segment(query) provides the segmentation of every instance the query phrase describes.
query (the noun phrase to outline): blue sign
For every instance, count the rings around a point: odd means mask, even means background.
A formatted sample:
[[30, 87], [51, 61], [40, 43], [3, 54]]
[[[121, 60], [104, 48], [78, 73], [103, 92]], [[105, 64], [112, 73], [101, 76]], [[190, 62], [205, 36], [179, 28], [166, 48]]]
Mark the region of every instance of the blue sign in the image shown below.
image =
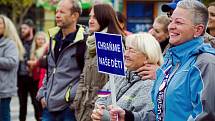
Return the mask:
[[113, 74], [118, 75], [125, 76], [124, 64], [123, 47], [122, 41], [122, 37], [121, 35], [111, 34], [105, 33], [95, 32], [96, 44], [97, 56], [98, 70], [99, 72]]

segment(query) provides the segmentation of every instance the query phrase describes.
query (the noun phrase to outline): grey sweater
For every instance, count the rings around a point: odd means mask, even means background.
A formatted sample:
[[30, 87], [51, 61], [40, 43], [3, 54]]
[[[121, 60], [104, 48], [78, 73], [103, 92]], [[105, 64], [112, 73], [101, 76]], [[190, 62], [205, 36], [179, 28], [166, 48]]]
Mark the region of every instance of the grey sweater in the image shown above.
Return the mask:
[[0, 37], [0, 98], [6, 98], [14, 96], [17, 94], [17, 86], [16, 88], [17, 82], [17, 71], [19, 62], [18, 51], [15, 44], [12, 40], [8, 39], [2, 37], [1, 39]]
[[[153, 85], [153, 81], [151, 80], [141, 80], [141, 79], [138, 75], [133, 72], [127, 72], [127, 76], [125, 77], [123, 77], [113, 76], [116, 88], [116, 94], [117, 106], [118, 106], [129, 111], [132, 111], [134, 114], [134, 120], [137, 121], [141, 121], [141, 119], [145, 117], [146, 113], [145, 112], [149, 110], [152, 110], [153, 106], [151, 99], [151, 89]], [[104, 98], [98, 98], [96, 102], [96, 104], [105, 105], [107, 106], [112, 104], [111, 100], [111, 96]], [[109, 80], [108, 82], [104, 87], [103, 89], [106, 90], [106, 89], [111, 90]], [[107, 113], [106, 112], [103, 118], [104, 119], [103, 121], [109, 120], [109, 114]]]

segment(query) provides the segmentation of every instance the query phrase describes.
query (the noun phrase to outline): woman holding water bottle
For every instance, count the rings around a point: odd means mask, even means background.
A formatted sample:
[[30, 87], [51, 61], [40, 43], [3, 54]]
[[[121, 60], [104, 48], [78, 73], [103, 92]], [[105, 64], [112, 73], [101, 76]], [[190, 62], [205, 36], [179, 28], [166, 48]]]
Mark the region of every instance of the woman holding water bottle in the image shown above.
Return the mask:
[[[137, 74], [136, 70], [145, 64], [145, 60], [146, 61], [153, 64], [161, 65], [163, 61], [163, 57], [162, 55], [160, 46], [156, 39], [150, 34], [148, 33], [143, 33], [139, 34], [135, 34], [127, 36], [125, 43], [126, 49], [124, 54], [125, 60], [125, 65], [127, 69], [126, 72], [126, 77], [122, 77], [116, 76], [113, 77], [116, 88], [115, 92], [116, 92], [116, 105], [128, 111], [133, 111], [137, 121], [141, 121], [141, 117], [142, 117], [146, 116], [144, 112], [153, 108], [151, 98], [151, 89], [153, 85], [153, 81], [151, 80], [142, 80], [140, 76]], [[112, 104], [112, 97], [110, 96], [104, 96], [99, 98], [96, 102], [96, 106], [93, 111], [91, 118], [95, 121], [109, 121], [110, 119], [109, 112], [106, 110], [108, 110], [108, 106]], [[111, 92], [110, 81], [104, 86], [103, 90], [110, 90]]]

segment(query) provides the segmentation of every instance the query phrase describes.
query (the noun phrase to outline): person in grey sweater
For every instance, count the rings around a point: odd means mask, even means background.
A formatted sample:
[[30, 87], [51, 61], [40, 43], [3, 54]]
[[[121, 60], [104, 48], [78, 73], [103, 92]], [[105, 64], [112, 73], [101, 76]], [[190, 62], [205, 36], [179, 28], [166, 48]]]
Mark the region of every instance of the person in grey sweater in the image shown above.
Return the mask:
[[[146, 61], [150, 63], [155, 64], [161, 65], [163, 61], [163, 59], [160, 46], [156, 39], [151, 35], [148, 33], [140, 33], [142, 34], [137, 34], [129, 35], [126, 39], [126, 48], [124, 56], [125, 58], [125, 65], [127, 69], [126, 73], [126, 77], [122, 77], [116, 76], [113, 77], [116, 87], [116, 96], [117, 106], [118, 106], [126, 110], [134, 112], [135, 117], [135, 121], [140, 121], [141, 117], [145, 117], [145, 113], [144, 112], [153, 108], [153, 107], [150, 94], [151, 89], [153, 85], [153, 81], [151, 80], [142, 80], [140, 76], [135, 72], [138, 68], [144, 65]], [[111, 100], [111, 96], [107, 96], [109, 97], [101, 97], [97, 99], [96, 104], [96, 105], [91, 116], [91, 118], [95, 121], [109, 121], [110, 117], [108, 111], [108, 106], [112, 104]], [[104, 90], [111, 90], [109, 81], [107, 82], [103, 89]]]
[[18, 34], [14, 25], [10, 19], [3, 15], [0, 15], [0, 121], [10, 121], [10, 102], [13, 95], [14, 97], [17, 93], [17, 86], [16, 88], [17, 82], [17, 72], [19, 61], [20, 60], [21, 60], [23, 56], [24, 50], [23, 46], [21, 45], [21, 41], [18, 36]]

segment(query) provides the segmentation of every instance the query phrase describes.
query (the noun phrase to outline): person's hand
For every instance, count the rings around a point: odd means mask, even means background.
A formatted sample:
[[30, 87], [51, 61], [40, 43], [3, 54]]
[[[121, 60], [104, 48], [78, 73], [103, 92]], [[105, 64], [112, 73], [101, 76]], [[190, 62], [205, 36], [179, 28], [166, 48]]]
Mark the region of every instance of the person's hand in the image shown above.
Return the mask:
[[105, 107], [104, 105], [100, 105], [96, 104], [95, 108], [92, 113], [91, 115], [91, 119], [94, 121], [101, 121], [104, 113]]
[[148, 79], [155, 80], [156, 78], [156, 70], [158, 67], [158, 65], [156, 64], [152, 64], [145, 62], [144, 66], [143, 66], [136, 70], [136, 72], [137, 72], [139, 76], [142, 76], [140, 77], [144, 80]]
[[28, 62], [27, 60], [28, 67], [27, 65], [27, 70], [31, 73], [33, 69], [34, 68], [35, 68], [37, 61], [35, 60], [29, 60]]
[[31, 68], [35, 67], [37, 62], [36, 60], [30, 60], [28, 61], [27, 62], [28, 66]]
[[114, 107], [112, 105], [108, 107], [110, 108], [109, 109], [110, 117], [111, 121], [125, 121], [125, 112], [122, 108], [118, 107]]
[[46, 106], [47, 106], [47, 104], [44, 97], [40, 100], [43, 110]]

